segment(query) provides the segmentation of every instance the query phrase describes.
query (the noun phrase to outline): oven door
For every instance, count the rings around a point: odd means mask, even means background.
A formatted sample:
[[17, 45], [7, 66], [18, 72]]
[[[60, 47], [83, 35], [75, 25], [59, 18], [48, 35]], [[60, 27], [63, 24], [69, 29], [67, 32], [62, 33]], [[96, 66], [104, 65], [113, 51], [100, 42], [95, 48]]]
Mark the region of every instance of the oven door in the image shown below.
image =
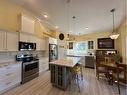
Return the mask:
[[27, 77], [31, 75], [39, 72], [39, 61], [33, 61], [31, 62], [24, 62], [23, 65], [23, 72], [22, 70], [23, 74], [23, 77]]

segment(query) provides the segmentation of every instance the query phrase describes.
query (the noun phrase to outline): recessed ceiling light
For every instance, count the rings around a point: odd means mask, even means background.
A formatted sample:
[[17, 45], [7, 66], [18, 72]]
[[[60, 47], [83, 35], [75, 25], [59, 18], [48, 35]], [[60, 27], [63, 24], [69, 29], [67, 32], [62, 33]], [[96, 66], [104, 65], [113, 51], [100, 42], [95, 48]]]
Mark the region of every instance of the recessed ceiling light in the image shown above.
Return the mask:
[[46, 14], [42, 15], [45, 17], [43, 18], [48, 18], [48, 15]]
[[58, 29], [60, 27], [56, 26], [55, 25], [55, 29]]
[[85, 29], [89, 29], [87, 26]]

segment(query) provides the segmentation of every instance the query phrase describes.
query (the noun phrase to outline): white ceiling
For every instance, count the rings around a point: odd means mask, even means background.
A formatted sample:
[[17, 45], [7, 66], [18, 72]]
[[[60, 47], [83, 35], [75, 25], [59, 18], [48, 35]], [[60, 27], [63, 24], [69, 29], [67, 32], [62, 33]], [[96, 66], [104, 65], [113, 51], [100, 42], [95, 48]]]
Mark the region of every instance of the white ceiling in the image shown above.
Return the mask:
[[[115, 8], [116, 9], [115, 14], [115, 26], [116, 28], [119, 26], [125, 15], [125, 0], [10, 0], [8, 1], [13, 1], [17, 3], [15, 4], [19, 4], [33, 12], [36, 16], [40, 17], [43, 21], [48, 22], [49, 25], [53, 27], [54, 26], [56, 25], [59, 26], [59, 30], [62, 32], [71, 32], [71, 34], [86, 34], [95, 32], [99, 32], [112, 31], [112, 13], [109, 11], [113, 8]], [[44, 14], [44, 13], [48, 14], [49, 17], [48, 20], [46, 20], [44, 19], [42, 14]], [[75, 16], [76, 18], [74, 19], [71, 17]], [[87, 27], [90, 29], [85, 29]], [[71, 2], [66, 2], [69, 1]]]

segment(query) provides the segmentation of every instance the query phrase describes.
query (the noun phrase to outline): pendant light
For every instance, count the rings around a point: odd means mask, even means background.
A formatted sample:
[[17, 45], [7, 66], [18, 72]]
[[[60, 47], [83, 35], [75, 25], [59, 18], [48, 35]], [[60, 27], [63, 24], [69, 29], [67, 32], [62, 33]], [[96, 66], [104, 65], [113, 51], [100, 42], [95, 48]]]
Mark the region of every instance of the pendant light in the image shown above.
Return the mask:
[[113, 31], [111, 35], [110, 36], [111, 39], [117, 39], [119, 36], [119, 34], [115, 32], [115, 28], [114, 17], [115, 8], [110, 11], [112, 13], [113, 17]]

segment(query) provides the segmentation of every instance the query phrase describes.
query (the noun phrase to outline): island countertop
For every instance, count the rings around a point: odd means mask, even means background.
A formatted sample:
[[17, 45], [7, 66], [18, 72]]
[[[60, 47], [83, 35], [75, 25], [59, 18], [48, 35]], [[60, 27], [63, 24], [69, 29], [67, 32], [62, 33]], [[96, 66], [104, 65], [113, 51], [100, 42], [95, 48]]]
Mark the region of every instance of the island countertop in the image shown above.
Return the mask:
[[50, 62], [50, 64], [58, 65], [68, 67], [73, 67], [80, 61], [81, 57], [65, 57], [65, 58], [57, 60]]

